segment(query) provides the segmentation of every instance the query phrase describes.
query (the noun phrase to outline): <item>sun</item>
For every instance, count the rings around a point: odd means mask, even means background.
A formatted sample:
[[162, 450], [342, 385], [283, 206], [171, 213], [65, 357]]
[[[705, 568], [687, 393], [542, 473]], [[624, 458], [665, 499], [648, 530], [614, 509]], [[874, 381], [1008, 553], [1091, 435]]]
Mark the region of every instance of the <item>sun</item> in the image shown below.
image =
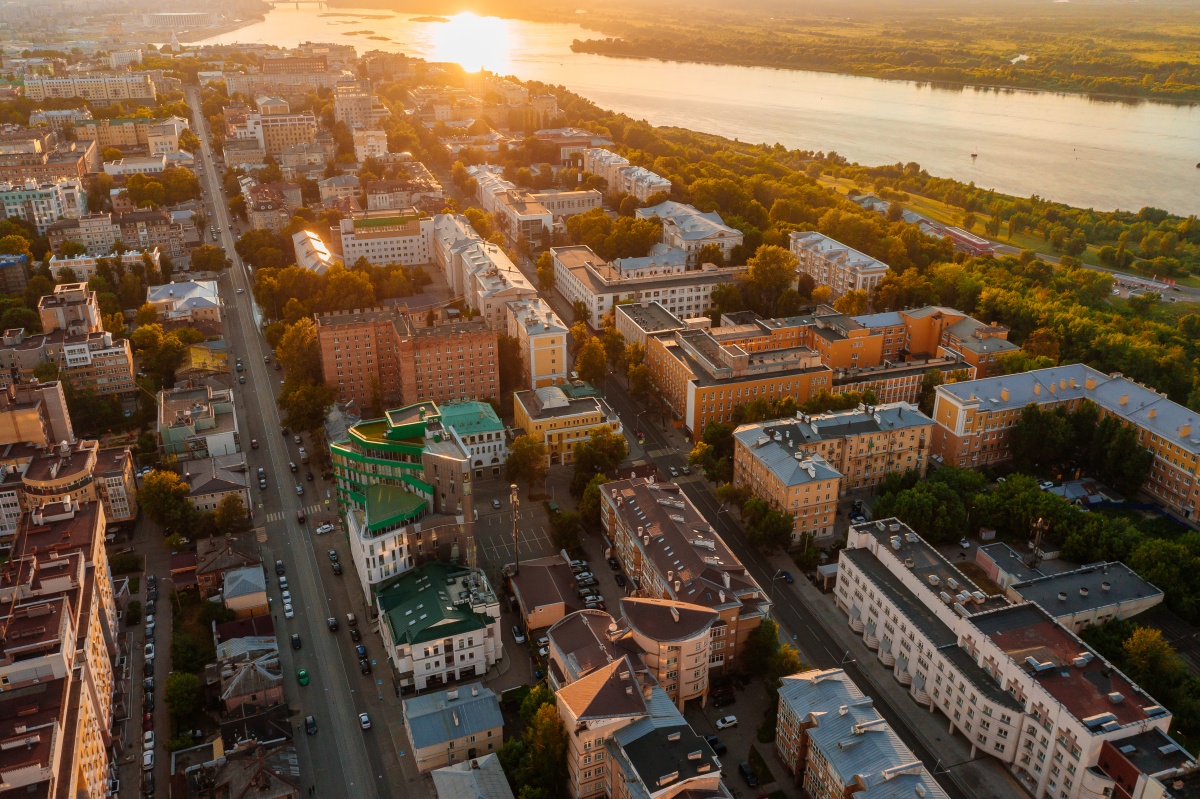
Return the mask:
[[465, 70], [472, 72], [484, 69], [504, 75], [509, 71], [511, 42], [508, 21], [495, 17], [481, 17], [469, 12], [464, 12], [451, 17], [448, 22], [437, 25], [433, 34], [430, 60], [459, 63]]

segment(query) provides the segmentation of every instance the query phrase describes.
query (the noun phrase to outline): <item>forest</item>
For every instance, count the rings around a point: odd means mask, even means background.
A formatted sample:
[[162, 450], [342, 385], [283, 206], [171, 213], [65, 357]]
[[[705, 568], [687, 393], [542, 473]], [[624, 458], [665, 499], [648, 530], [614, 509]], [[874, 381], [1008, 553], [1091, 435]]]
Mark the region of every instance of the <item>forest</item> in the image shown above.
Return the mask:
[[574, 42], [573, 51], [615, 56], [795, 69], [927, 82], [942, 86], [1006, 87], [1090, 94], [1097, 97], [1143, 98], [1177, 102], [1200, 102], [1200, 25], [1187, 5], [1023, 4], [1018, 25], [1012, 9], [987, 3], [969, 6], [839, 5], [835, 8], [813, 5], [769, 11], [759, 5], [713, 8], [665, 3], [633, 12], [619, 4], [590, 12], [586, 26], [605, 35]]

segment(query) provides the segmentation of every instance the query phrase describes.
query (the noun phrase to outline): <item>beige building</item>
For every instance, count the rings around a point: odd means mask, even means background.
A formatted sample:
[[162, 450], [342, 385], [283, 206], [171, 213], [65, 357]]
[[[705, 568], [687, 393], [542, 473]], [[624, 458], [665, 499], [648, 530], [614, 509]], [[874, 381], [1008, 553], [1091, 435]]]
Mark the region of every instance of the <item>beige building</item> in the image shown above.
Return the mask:
[[64, 76], [28, 75], [24, 76], [24, 90], [26, 98], [34, 102], [42, 102], [47, 99], [62, 99], [80, 97], [93, 102], [104, 104], [125, 100], [153, 102], [157, 94], [151, 74], [144, 72], [81, 72], [68, 74]]
[[547, 303], [539, 296], [506, 303], [508, 315], [507, 334], [517, 340], [522, 360], [523, 384], [533, 389], [564, 383], [568, 375], [567, 340], [569, 331]]
[[820, 456], [796, 450], [787, 439], [776, 440], [765, 425], [744, 425], [735, 431], [734, 473], [733, 485], [750, 491], [751, 495], [764, 501], [773, 509], [793, 516], [792, 545], [801, 545], [810, 534], [819, 544], [833, 539], [841, 474]]
[[386, 132], [380, 129], [369, 129], [359, 128], [352, 131], [354, 151], [356, 160], [361, 163], [369, 158], [385, 158], [389, 155], [388, 146], [388, 140]]
[[714, 610], [719, 617], [713, 624], [710, 640], [709, 669], [736, 669], [739, 655], [748, 637], [767, 615], [770, 605], [767, 595], [677, 484], [653, 483], [641, 477], [604, 484], [602, 491], [601, 518], [614, 554], [634, 584], [636, 596], [685, 602]]
[[514, 392], [514, 426], [545, 444], [549, 465], [573, 463], [574, 445], [588, 439], [592, 430], [605, 425], [617, 433], [622, 433], [621, 420], [602, 397], [597, 394], [580, 395], [577, 387], [566, 383], [565, 387], [549, 386], [533, 390]]
[[221, 597], [225, 607], [234, 612], [238, 619], [271, 613], [267, 595], [265, 577], [262, 566], [256, 566], [227, 570], [223, 576]]
[[860, 290], [872, 293], [889, 271], [888, 265], [815, 231], [790, 233], [790, 249], [799, 261], [798, 274], [809, 274], [818, 285], [828, 286], [831, 290], [831, 299], [836, 299], [849, 291]]
[[353, 264], [361, 257], [375, 265], [419, 265], [433, 262], [432, 238], [433, 222], [431, 218], [410, 209], [408, 213], [400, 212], [372, 215], [368, 212], [340, 220], [340, 246], [336, 247], [346, 263]]
[[583, 609], [584, 603], [578, 596], [576, 579], [567, 559], [560, 552], [553, 555], [521, 562], [517, 572], [509, 575], [509, 584], [521, 614], [522, 628], [528, 635], [551, 627], [565, 617]]

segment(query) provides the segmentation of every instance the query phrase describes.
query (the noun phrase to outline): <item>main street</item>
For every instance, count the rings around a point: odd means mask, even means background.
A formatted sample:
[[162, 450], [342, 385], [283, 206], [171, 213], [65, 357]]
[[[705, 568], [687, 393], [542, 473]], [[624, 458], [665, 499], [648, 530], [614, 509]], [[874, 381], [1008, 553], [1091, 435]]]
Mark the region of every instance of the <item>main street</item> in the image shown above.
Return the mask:
[[[202, 164], [199, 175], [207, 191], [212, 223], [220, 229], [220, 243], [234, 263], [219, 281], [225, 305], [225, 335], [231, 358], [242, 357], [248, 382], [234, 387], [239, 401], [240, 441], [247, 460], [253, 496], [254, 524], [264, 531], [259, 538], [280, 649], [280, 658], [289, 706], [298, 710], [292, 719], [295, 744], [305, 783], [315, 786], [315, 796], [392, 797], [392, 785], [404, 783], [397, 752], [404, 748], [394, 719], [397, 703], [383, 700], [394, 696], [387, 663], [365, 607], [351, 598], [344, 581], [355, 580], [344, 535], [336, 534], [318, 538], [314, 534], [313, 507], [332, 509], [331, 485], [319, 479], [306, 483], [299, 456], [294, 453], [291, 437], [281, 435], [282, 424], [276, 401], [283, 374], [264, 361], [271, 352], [256, 323], [251, 297], [252, 277], [234, 250], [235, 239], [197, 87], [184, 90], [193, 116], [193, 129], [201, 140]], [[360, 676], [345, 616], [350, 610], [358, 614], [364, 642], [375, 665], [373, 674]], [[295, 610], [294, 619], [285, 619], [275, 577], [274, 560], [283, 559]], [[334, 576], [325, 551], [335, 547], [349, 575]], [[372, 731], [360, 730], [359, 712], [374, 712]], [[304, 716], [314, 715], [319, 729], [315, 735], [305, 735]], [[258, 492], [255, 474], [260, 466], [266, 470], [268, 489]], [[311, 684], [299, 687], [296, 670], [307, 668]], [[325, 621], [331, 616], [340, 620], [339, 632], [330, 632]], [[289, 643], [293, 633], [301, 635], [302, 648], [294, 652]], [[295, 512], [305, 508], [308, 525], [297, 524]], [[294, 475], [288, 467], [294, 460], [303, 472]], [[297, 496], [295, 485], [305, 486], [304, 496]], [[259, 441], [259, 449], [250, 448], [251, 438]]]

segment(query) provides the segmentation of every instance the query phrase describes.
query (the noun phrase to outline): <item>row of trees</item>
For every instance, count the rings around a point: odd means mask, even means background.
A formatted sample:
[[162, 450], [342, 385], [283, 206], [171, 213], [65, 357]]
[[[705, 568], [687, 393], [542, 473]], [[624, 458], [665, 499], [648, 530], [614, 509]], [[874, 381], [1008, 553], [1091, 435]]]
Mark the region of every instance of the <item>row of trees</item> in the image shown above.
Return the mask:
[[[190, 487], [179, 473], [165, 469], [154, 469], [144, 477], [138, 495], [139, 504], [148, 517], [157, 524], [171, 530], [173, 536], [194, 538], [203, 538], [215, 535], [235, 535], [246, 532], [251, 528], [245, 505], [237, 494], [223, 498], [215, 511], [200, 511], [188, 499]], [[167, 540], [174, 549], [182, 544], [178, 537], [175, 541]]]

